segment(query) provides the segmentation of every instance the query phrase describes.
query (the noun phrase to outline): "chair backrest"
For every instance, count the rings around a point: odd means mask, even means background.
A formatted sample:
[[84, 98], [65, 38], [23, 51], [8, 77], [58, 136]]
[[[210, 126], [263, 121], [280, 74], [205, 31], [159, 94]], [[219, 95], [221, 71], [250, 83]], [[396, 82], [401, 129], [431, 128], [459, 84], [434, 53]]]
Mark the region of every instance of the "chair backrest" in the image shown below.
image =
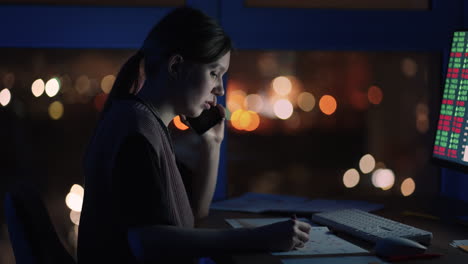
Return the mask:
[[76, 262], [63, 246], [54, 228], [46, 208], [37, 190], [28, 184], [21, 184], [16, 186], [6, 193], [5, 200], [5, 212], [8, 228], [9, 235], [16, 261], [17, 264], [75, 264]]

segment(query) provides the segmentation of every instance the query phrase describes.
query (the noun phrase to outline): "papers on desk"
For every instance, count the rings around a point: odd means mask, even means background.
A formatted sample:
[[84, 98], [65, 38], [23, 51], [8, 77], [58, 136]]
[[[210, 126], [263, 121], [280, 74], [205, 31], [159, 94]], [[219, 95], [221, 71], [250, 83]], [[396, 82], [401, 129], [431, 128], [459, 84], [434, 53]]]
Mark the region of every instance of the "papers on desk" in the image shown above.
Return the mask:
[[[301, 248], [287, 252], [273, 252], [272, 255], [289, 256], [314, 255], [348, 254], [361, 253], [368, 253], [368, 251], [342, 239], [332, 234], [327, 227], [321, 226], [312, 226], [310, 233], [310, 239], [303, 248]], [[290, 218], [243, 218], [241, 219], [225, 219], [229, 224], [235, 228], [246, 227], [256, 227], [270, 224], [287, 220]], [[308, 219], [299, 219], [299, 220], [308, 222]]]
[[452, 243], [450, 243], [451, 246], [456, 247], [460, 246], [461, 245], [468, 246], [468, 240], [453, 240]]
[[371, 203], [363, 201], [351, 200], [332, 200], [316, 199], [312, 200], [302, 197], [270, 194], [252, 193], [247, 193], [239, 197], [227, 200], [212, 203], [211, 208], [217, 210], [236, 211], [256, 213], [261, 213], [270, 211], [279, 212], [302, 213], [309, 213], [324, 212], [345, 209], [349, 209], [353, 208], [362, 210], [368, 212], [384, 208], [382, 204]]
[[453, 240], [451, 244], [450, 244], [451, 246], [459, 248], [465, 252], [467, 252], [468, 254], [468, 240]]

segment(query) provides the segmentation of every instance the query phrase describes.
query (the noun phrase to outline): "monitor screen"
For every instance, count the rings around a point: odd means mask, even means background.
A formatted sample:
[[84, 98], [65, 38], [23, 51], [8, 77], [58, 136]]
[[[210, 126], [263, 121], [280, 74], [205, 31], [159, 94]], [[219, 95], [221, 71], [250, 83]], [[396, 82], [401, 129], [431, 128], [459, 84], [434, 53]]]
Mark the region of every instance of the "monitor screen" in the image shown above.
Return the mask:
[[445, 80], [443, 90], [442, 101], [441, 101], [433, 152], [433, 158], [444, 166], [468, 172], [468, 113], [466, 109], [468, 101], [468, 31], [456, 31], [453, 35]]

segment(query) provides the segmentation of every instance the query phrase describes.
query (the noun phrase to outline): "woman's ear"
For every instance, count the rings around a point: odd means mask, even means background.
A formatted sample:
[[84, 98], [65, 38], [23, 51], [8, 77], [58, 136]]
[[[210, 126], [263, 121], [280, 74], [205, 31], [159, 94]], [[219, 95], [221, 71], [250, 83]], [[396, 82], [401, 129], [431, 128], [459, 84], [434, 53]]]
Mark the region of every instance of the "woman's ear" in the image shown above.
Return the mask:
[[182, 64], [183, 64], [184, 60], [182, 56], [178, 54], [177, 54], [170, 56], [168, 63], [168, 72], [172, 79], [176, 79], [180, 77]]

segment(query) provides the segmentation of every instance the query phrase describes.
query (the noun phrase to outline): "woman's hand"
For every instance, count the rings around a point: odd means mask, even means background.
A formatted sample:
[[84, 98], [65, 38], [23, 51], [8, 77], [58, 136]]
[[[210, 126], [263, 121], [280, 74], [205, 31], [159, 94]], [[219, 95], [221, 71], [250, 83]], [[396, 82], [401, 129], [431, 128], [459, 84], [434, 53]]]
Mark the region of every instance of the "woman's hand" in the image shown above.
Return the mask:
[[299, 248], [304, 247], [305, 243], [309, 240], [309, 234], [311, 227], [308, 223], [292, 219], [289, 220], [272, 224], [255, 228], [254, 231], [258, 234], [261, 243], [264, 243], [266, 250], [274, 252], [277, 251], [289, 251], [295, 248]]
[[[222, 118], [218, 123], [203, 134], [201, 135], [200, 136], [205, 143], [216, 143], [220, 144], [222, 141], [224, 137], [225, 123], [226, 115], [226, 111], [224, 107], [220, 104], [216, 104], [218, 105], [211, 105], [211, 107], [217, 107], [219, 111]], [[190, 123], [189, 123], [184, 115], [180, 115], [180, 120], [186, 125], [190, 127]]]

